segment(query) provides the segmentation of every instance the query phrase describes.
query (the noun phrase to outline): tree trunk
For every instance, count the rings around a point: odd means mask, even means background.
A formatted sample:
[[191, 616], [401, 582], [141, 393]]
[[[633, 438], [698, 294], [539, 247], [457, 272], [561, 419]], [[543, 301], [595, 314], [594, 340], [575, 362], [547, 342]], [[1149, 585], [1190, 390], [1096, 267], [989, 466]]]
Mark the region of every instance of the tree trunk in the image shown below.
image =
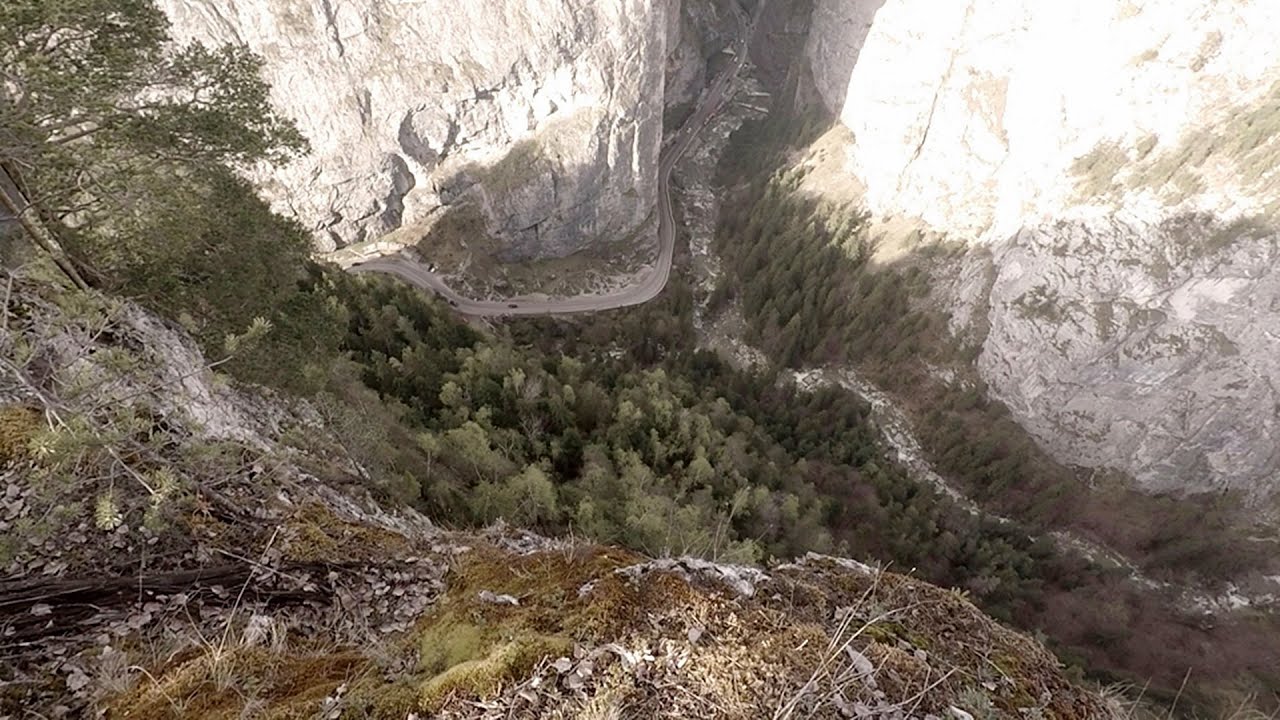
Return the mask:
[[55, 237], [44, 225], [42, 221], [31, 212], [32, 207], [21, 207], [5, 185], [11, 186], [17, 191], [17, 183], [7, 169], [0, 167], [0, 180], [8, 180], [8, 183], [0, 182], [0, 205], [19, 222], [35, 244], [47, 253], [63, 273], [68, 277], [77, 288], [84, 290], [89, 287]]

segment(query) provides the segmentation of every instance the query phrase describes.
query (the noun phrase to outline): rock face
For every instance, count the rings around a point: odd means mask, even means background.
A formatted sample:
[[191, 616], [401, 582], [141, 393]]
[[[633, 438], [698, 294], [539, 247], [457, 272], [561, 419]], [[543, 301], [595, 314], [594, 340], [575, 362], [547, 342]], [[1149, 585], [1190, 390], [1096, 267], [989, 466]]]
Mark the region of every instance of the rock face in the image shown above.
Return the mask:
[[418, 224], [445, 205], [471, 200], [484, 208], [490, 230], [513, 257], [564, 255], [601, 238], [616, 239], [638, 226], [653, 209], [661, 134], [668, 3], [645, 0], [362, 0], [347, 3], [295, 0], [160, 0], [179, 38], [210, 43], [243, 42], [264, 57], [276, 104], [296, 121], [313, 146], [312, 154], [284, 168], [256, 174], [262, 188], [277, 207], [314, 228], [322, 250], [378, 236], [403, 225]]
[[[1275, 312], [1280, 305], [1280, 251], [1273, 230], [1257, 236], [1232, 237], [1229, 251], [1203, 253], [1216, 233], [1228, 232], [1194, 216], [1154, 224], [1121, 216], [1028, 228], [994, 247], [987, 319], [991, 327], [977, 365], [992, 387], [1043, 445], [1065, 462], [1127, 469], [1149, 490], [1236, 490], [1263, 497], [1279, 489], [1277, 448], [1280, 369], [1276, 354], [1280, 331]], [[977, 282], [964, 289], [972, 298], [985, 289]]]
[[954, 274], [954, 330], [976, 329], [983, 346], [978, 366], [994, 391], [1047, 448], [1067, 462], [1127, 469], [1147, 488], [1199, 491], [1234, 488], [1259, 496], [1280, 489], [1277, 408], [1280, 278], [1275, 224], [1280, 196], [1274, 168], [1280, 155], [1280, 49], [1270, 36], [1280, 17], [1280, 5], [1262, 0], [1206, 3], [1193, 0], [1063, 3], [1004, 0], [928, 3], [923, 0], [817, 0], [808, 48], [815, 84], [824, 100], [854, 135], [846, 169], [866, 187], [865, 204], [875, 216], [913, 219], [977, 249]]
[[738, 0], [672, 0], [667, 16], [667, 52], [665, 101], [668, 109], [694, 102], [709, 78], [708, 60], [738, 37], [748, 17]]

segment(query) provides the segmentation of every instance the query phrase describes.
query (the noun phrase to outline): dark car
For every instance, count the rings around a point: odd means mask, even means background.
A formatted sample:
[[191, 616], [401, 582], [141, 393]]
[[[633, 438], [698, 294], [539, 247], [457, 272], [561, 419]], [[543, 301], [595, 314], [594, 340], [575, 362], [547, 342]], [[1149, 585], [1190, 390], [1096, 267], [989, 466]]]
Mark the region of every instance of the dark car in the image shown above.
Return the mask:
[[518, 304], [514, 303], [509, 303], [507, 308], [519, 308]]

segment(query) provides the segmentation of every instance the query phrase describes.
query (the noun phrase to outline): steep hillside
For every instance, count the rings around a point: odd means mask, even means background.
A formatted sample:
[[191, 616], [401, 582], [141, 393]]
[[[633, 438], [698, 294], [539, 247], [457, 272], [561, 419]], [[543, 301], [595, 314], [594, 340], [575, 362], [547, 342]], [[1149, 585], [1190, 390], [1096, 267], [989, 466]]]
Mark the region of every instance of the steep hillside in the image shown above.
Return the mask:
[[814, 555], [761, 567], [718, 564], [693, 558], [651, 558], [632, 551], [498, 527], [484, 532], [449, 532], [411, 509], [369, 495], [368, 472], [351, 452], [362, 441], [332, 424], [323, 408], [228, 384], [182, 332], [137, 307], [95, 294], [69, 293], [20, 275], [7, 276], [0, 353], [0, 551], [0, 645], [7, 660], [0, 674], [0, 713], [36, 712], [48, 717], [186, 718], [625, 717], [1022, 717], [1031, 712], [1063, 718], [1107, 718], [1119, 710], [1065, 677], [1056, 659], [1036, 642], [985, 617], [959, 593], [843, 559]]
[[844, 154], [845, 179], [865, 190], [860, 199], [890, 246], [899, 249], [917, 226], [971, 250], [940, 273], [953, 329], [980, 348], [977, 364], [994, 395], [1007, 403], [1021, 424], [1062, 462], [1126, 471], [1149, 491], [1236, 491], [1261, 502], [1274, 495], [1278, 480], [1275, 353], [1277, 288], [1275, 212], [1280, 196], [1273, 169], [1280, 119], [1275, 87], [1280, 78], [1280, 56], [1268, 31], [1280, 18], [1274, 2], [1203, 3], [1187, 0], [1074, 4], [979, 0], [923, 9], [915, 0], [817, 0], [807, 49], [813, 78], [826, 104], [850, 131]]
[[[1240, 507], [1245, 491], [1198, 493], [1184, 485], [1175, 492], [1151, 492], [1121, 472], [1078, 466], [1073, 455], [1045, 453], [1045, 440], [1028, 435], [1020, 408], [1007, 406], [971, 362], [982, 354], [981, 336], [951, 334], [959, 302], [984, 303], [985, 286], [956, 288], [973, 278], [965, 265], [983, 257], [945, 235], [903, 218], [868, 214], [858, 179], [848, 171], [849, 152], [856, 152], [860, 139], [813, 102], [823, 79], [813, 60], [815, 39], [840, 32], [868, 34], [870, 15], [825, 16], [841, 7], [819, 4], [768, 21], [751, 54], [771, 98], [753, 94], [747, 118], [731, 136], [709, 190], [719, 207], [714, 249], [720, 267], [705, 305], [711, 344], [745, 366], [784, 366], [817, 387], [838, 385], [878, 408], [871, 416], [917, 482], [929, 484], [981, 516], [991, 513], [1046, 533], [1062, 553], [1114, 571], [1093, 580], [1049, 581], [1024, 626], [1041, 627], [1088, 657], [1087, 667], [1107, 667], [1172, 699], [1189, 668], [1188, 687], [1218, 695], [1228, 706], [1243, 677], [1255, 677], [1258, 696], [1271, 697], [1277, 680], [1266, 667], [1274, 661], [1277, 585], [1273, 528]], [[1062, 350], [1032, 343], [1019, 358]], [[790, 65], [786, 41], [803, 40]], [[1010, 269], [1034, 270], [1039, 260], [1027, 260]], [[1189, 639], [1204, 631], [1216, 636], [1202, 644]], [[1065, 442], [1061, 430], [1049, 441]]]

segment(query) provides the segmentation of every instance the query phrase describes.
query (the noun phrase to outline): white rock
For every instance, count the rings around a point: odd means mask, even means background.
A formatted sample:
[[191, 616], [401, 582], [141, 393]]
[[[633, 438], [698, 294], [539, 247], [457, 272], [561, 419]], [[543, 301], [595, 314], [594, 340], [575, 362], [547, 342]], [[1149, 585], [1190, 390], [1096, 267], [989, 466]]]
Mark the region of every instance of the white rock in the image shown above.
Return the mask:
[[873, 687], [877, 684], [874, 677], [875, 671], [875, 666], [864, 654], [855, 649], [850, 646], [846, 646], [845, 651], [848, 656], [853, 667], [861, 680]]
[[1277, 450], [1280, 365], [1276, 337], [1280, 323], [1273, 309], [1280, 301], [1280, 247], [1275, 236], [1237, 240], [1226, 252], [1198, 258], [1187, 250], [1186, 232], [1169, 226], [1124, 226], [1113, 220], [1023, 231], [995, 250], [988, 316], [991, 327], [978, 365], [996, 396], [1006, 401], [1021, 422], [1055, 455], [1083, 465], [1124, 467], [1147, 489], [1208, 491], [1229, 488], [1260, 496], [1280, 490]]
[[[1262, 99], [1280, 76], [1280, 49], [1271, 40], [1271, 30], [1280, 20], [1280, 5], [1262, 0], [1207, 4], [1196, 0], [1150, 0], [1146, 2], [1039, 3], [1032, 0], [975, 0], [941, 4], [911, 0], [818, 0], [808, 52], [822, 96], [856, 136], [849, 167], [867, 186], [867, 204], [874, 213], [909, 214], [970, 239], [1003, 239], [1037, 217], [1057, 217], [1076, 193], [1072, 163], [1105, 142], [1119, 141], [1128, 149], [1151, 133], [1158, 139], [1157, 150], [1177, 144], [1184, 134], [1220, 123], [1238, 107]], [[1228, 208], [1231, 188], [1222, 186], [1215, 193]]]
[[492, 604], [516, 606], [520, 605], [519, 599], [508, 594], [496, 594], [488, 590], [483, 590], [478, 593], [478, 599], [482, 602]]
[[1235, 488], [1261, 497], [1280, 488], [1276, 383], [1280, 378], [1280, 278], [1276, 271], [1280, 184], [1277, 179], [1280, 48], [1274, 41], [1280, 5], [1269, 0], [1205, 3], [1198, 0], [1050, 3], [1027, 0], [968, 0], [948, 4], [916, 0], [817, 0], [807, 53], [820, 94], [852, 132], [846, 169], [865, 189], [865, 204], [876, 217], [913, 218], [953, 239], [981, 249], [955, 270], [948, 295], [956, 331], [989, 327], [978, 368], [995, 393], [1046, 448], [1065, 462], [1126, 469], [1147, 488], [1204, 491]]

